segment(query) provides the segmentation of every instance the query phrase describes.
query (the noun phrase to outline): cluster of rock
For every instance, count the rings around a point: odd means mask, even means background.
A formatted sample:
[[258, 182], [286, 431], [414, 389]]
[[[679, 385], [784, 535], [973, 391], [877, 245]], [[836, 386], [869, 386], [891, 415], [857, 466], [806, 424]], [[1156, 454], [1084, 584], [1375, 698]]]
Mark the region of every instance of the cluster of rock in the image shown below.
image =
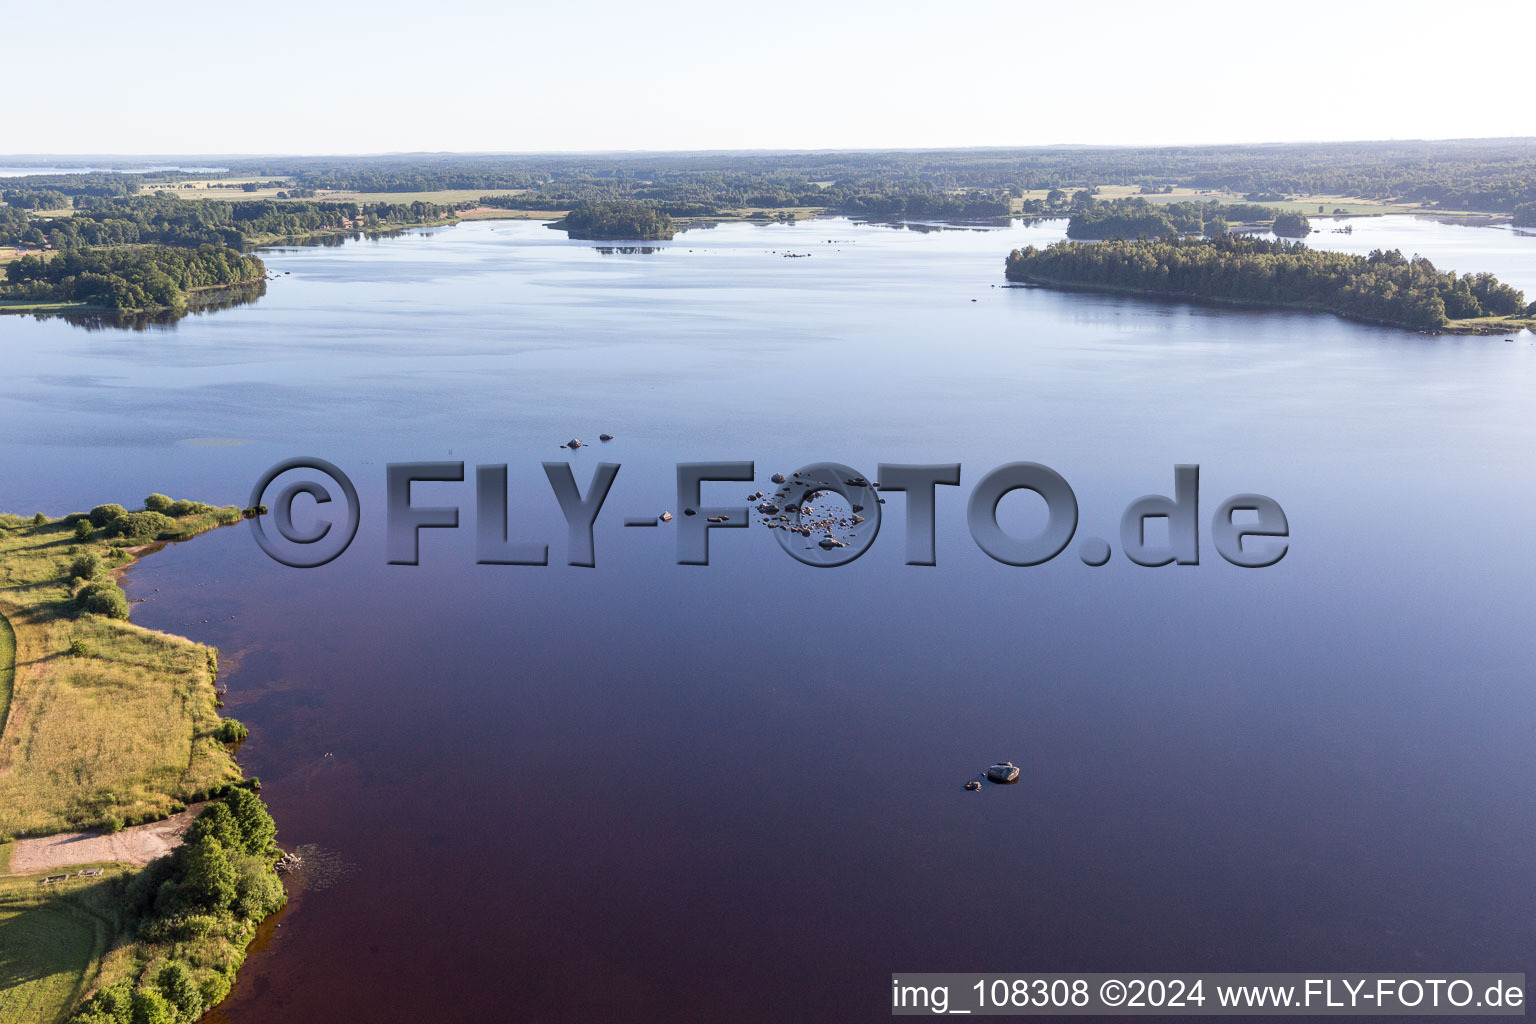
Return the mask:
[[[578, 449], [588, 443], [576, 438], [575, 437], [558, 447], [574, 450]], [[600, 434], [600, 441], [605, 442], [614, 440], [614, 436], [607, 433]]]
[[303, 866], [303, 858], [296, 852], [283, 851], [275, 864], [276, 873], [283, 874], [297, 870]]
[[[756, 508], [761, 524], [771, 529], [781, 529], [808, 538], [817, 533], [823, 534], [817, 543], [825, 550], [844, 547], [854, 538], [854, 528], [865, 521], [863, 505], [852, 503], [848, 514], [827, 510], [818, 510], [812, 503], [826, 494], [840, 494], [834, 482], [808, 479], [796, 471], [792, 480], [781, 473], [772, 474], [771, 480], [781, 488], [772, 499], [764, 500], [764, 492], [759, 491], [746, 497], [748, 501], [762, 501]], [[843, 482], [849, 487], [878, 489], [879, 483], [871, 483], [862, 477], [854, 477]], [[791, 500], [797, 491], [803, 495], [798, 502]]]
[[[1020, 768], [1011, 762], [999, 762], [988, 767], [984, 773], [985, 778], [992, 783], [1003, 785], [1016, 783], [1020, 775]], [[982, 786], [980, 781], [973, 779], [965, 783], [964, 788], [968, 791], [980, 791]]]

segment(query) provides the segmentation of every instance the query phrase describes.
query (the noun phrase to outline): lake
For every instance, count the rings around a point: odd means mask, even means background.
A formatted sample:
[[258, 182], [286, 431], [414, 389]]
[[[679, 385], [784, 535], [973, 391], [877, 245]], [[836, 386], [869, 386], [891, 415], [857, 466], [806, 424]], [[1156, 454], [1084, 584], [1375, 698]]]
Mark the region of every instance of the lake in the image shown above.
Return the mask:
[[[133, 620], [220, 647], [228, 712], [252, 727], [240, 761], [261, 779], [285, 846], [304, 846], [322, 868], [259, 940], [218, 1020], [873, 1021], [887, 1017], [891, 971], [1523, 971], [1536, 947], [1532, 630], [1536, 337], [1431, 337], [1303, 313], [1258, 313], [1002, 286], [1006, 252], [1062, 237], [1061, 220], [986, 230], [917, 231], [828, 220], [690, 231], [640, 252], [573, 241], [534, 222], [479, 222], [374, 241], [262, 252], [277, 279], [259, 301], [138, 333], [0, 316], [3, 508], [56, 515], [152, 493], [241, 505], [263, 470], [289, 456], [318, 455], [347, 471], [361, 494], [361, 529], [347, 553], [317, 570], [289, 569], [265, 557], [242, 525], [151, 555], [130, 573]], [[705, 503], [740, 506], [774, 474], [830, 459], [875, 479], [882, 463], [961, 463], [961, 486], [937, 488], [936, 566], [904, 565], [905, 497], [890, 493], [877, 543], [852, 565], [821, 572], [787, 557], [764, 528], [711, 530], [709, 567], [677, 565], [677, 524], [626, 530], [625, 517], [677, 514], [676, 462], [754, 460], [756, 483], [706, 483]], [[994, 466], [1039, 461], [1069, 481], [1081, 510], [1076, 541], [1048, 564], [1012, 568], [984, 555], [964, 527], [970, 491]], [[1360, 251], [1394, 245], [1462, 271], [1489, 270], [1536, 296], [1536, 236], [1420, 219], [1316, 220], [1312, 244]], [[1119, 553], [1120, 511], [1141, 494], [1172, 494], [1177, 463], [1200, 464], [1201, 564], [1144, 569]], [[385, 463], [462, 459], [468, 482], [417, 484], [415, 504], [460, 506], [461, 529], [422, 531], [420, 566], [385, 564]], [[1289, 516], [1290, 550], [1273, 568], [1242, 570], [1220, 559], [1207, 534], [1216, 505], [1241, 491], [1272, 496]], [[508, 463], [511, 538], [549, 544], [549, 566], [475, 565], [474, 464]], [[595, 529], [596, 568], [575, 568], [542, 461], [569, 462], [584, 493], [599, 461], [622, 465]], [[1045, 523], [1041, 502], [1019, 491], [1000, 504], [1001, 525], [1022, 537]], [[961, 785], [996, 759], [1022, 766], [1020, 784], [967, 793]], [[1101, 569], [1076, 557], [1088, 536], [1117, 549]]]

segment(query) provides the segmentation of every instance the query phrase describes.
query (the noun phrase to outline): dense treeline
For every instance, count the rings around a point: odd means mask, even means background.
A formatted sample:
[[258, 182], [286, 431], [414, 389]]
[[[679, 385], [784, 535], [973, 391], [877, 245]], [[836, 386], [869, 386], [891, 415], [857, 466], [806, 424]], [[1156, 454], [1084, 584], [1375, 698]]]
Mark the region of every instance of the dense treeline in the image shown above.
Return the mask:
[[72, 206], [72, 197], [60, 191], [49, 188], [34, 188], [30, 189], [10, 189], [0, 190], [0, 200], [12, 207], [24, 210], [40, 209], [45, 210], [53, 210], [66, 209]]
[[274, 868], [276, 825], [260, 799], [252, 792], [238, 788], [204, 808], [175, 852], [151, 863], [130, 880], [112, 882], [119, 930], [135, 937], [138, 947], [128, 975], [100, 989], [70, 1019], [70, 1024], [174, 1024], [196, 1020], [228, 995], [256, 924], [285, 904], [287, 896]]
[[[140, 191], [143, 175], [112, 172], [75, 172], [71, 173], [28, 175], [7, 180], [6, 202], [11, 203], [10, 192], [49, 191], [69, 198], [88, 197], [105, 198], [130, 196]], [[42, 208], [60, 208], [70, 205], [66, 202], [55, 206], [48, 206]]]
[[260, 258], [220, 246], [182, 247], [152, 245], [90, 249], [71, 249], [46, 257], [27, 255], [6, 265], [4, 285], [0, 285], [0, 301], [80, 303], [125, 312], [187, 309], [189, 293], [199, 289], [226, 287], [263, 279], [266, 270]]
[[1516, 226], [1536, 226], [1536, 202], [1528, 202], [1515, 207], [1513, 219]]
[[993, 219], [1010, 216], [1013, 198], [1008, 194], [979, 191], [968, 191], [961, 193], [867, 193], [849, 196], [836, 205], [836, 211], [850, 216], [877, 219], [962, 220]]
[[496, 190], [528, 189], [532, 198], [570, 201], [619, 198], [711, 204], [719, 208], [838, 206], [855, 194], [944, 194], [970, 189], [1023, 191], [1114, 184], [1164, 190], [1170, 185], [1264, 195], [1331, 194], [1425, 202], [1445, 208], [1510, 213], [1520, 203], [1536, 202], [1536, 144], [1527, 138], [1438, 142], [1380, 142], [1202, 147], [1122, 148], [1065, 147], [906, 152], [625, 154], [541, 156], [411, 154], [379, 158], [267, 158], [233, 163], [232, 171], [285, 177], [302, 187], [404, 192], [449, 188]]
[[1368, 256], [1313, 250], [1300, 243], [1227, 235], [1212, 239], [1168, 238], [1152, 241], [1060, 242], [1043, 249], [1014, 250], [1007, 259], [1006, 276], [1015, 281], [1133, 292], [1153, 296], [1316, 309], [1365, 320], [1431, 330], [1472, 318], [1536, 314], [1536, 303], [1523, 309], [1524, 295], [1487, 273], [1460, 275], [1440, 271], [1424, 258], [1410, 259], [1398, 251], [1374, 251]]
[[614, 200], [609, 201], [577, 203], [557, 226], [566, 230], [572, 239], [615, 240], [652, 240], [673, 238], [675, 228], [671, 218], [652, 204], [634, 201]]
[[32, 220], [18, 210], [0, 209], [0, 245], [51, 246], [55, 249], [145, 243], [179, 246], [221, 245], [242, 248], [259, 239], [300, 236], [318, 230], [360, 230], [386, 228], [443, 219], [453, 215], [452, 208], [428, 202], [376, 203], [251, 200], [234, 201], [188, 200], [162, 195], [114, 199], [79, 198], [73, 216]]
[[1268, 207], [1252, 204], [1223, 204], [1217, 201], [1195, 202], [1151, 203], [1137, 196], [1108, 201], [1085, 200], [1074, 203], [1066, 233], [1071, 239], [1155, 238], [1181, 234], [1217, 234], [1226, 231], [1229, 224], [1235, 222], [1268, 224], [1275, 220], [1276, 212]]

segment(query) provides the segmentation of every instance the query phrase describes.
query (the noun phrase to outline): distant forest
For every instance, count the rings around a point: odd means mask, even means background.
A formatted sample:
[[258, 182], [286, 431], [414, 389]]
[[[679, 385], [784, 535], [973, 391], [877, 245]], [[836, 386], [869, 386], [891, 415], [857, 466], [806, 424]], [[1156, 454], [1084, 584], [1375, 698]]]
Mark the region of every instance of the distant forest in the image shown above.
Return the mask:
[[1398, 251], [1374, 251], [1368, 256], [1308, 249], [1305, 244], [1223, 234], [1216, 237], [1057, 243], [1042, 249], [1014, 250], [1006, 260], [1006, 276], [1012, 281], [1142, 294], [1148, 296], [1320, 310], [1362, 320], [1426, 330], [1455, 329], [1458, 321], [1536, 315], [1536, 302], [1525, 307], [1523, 294], [1486, 273], [1459, 275], [1437, 269], [1428, 259], [1407, 257]]
[[1138, 197], [1107, 201], [1080, 199], [1074, 203], [1066, 233], [1072, 239], [1156, 238], [1172, 235], [1225, 233], [1232, 223], [1272, 225], [1277, 219], [1275, 209], [1257, 204], [1224, 204], [1216, 201], [1202, 202], [1178, 202], [1154, 204]]
[[348, 202], [256, 200], [188, 200], [150, 195], [107, 199], [78, 196], [72, 216], [33, 218], [24, 208], [0, 207], [0, 245], [65, 248], [140, 243], [153, 243], [176, 246], [223, 245], [244, 248], [257, 241], [300, 236], [319, 230], [371, 230], [424, 222], [453, 216], [452, 208], [426, 202], [361, 204]]
[[270, 158], [232, 162], [231, 171], [282, 176], [305, 188], [340, 188], [381, 192], [447, 189], [528, 190], [532, 199], [566, 201], [622, 198], [729, 208], [818, 207], [842, 208], [856, 196], [937, 194], [969, 190], [998, 194], [1057, 188], [1068, 190], [1094, 185], [1133, 185], [1154, 193], [1172, 185], [1280, 198], [1289, 194], [1331, 194], [1420, 202], [1443, 208], [1511, 214], [1521, 204], [1536, 202], [1536, 139], [1497, 139], [1442, 142], [1390, 142], [1146, 148], [1071, 147], [830, 153], [713, 153], [540, 156], [416, 154], [349, 158]]

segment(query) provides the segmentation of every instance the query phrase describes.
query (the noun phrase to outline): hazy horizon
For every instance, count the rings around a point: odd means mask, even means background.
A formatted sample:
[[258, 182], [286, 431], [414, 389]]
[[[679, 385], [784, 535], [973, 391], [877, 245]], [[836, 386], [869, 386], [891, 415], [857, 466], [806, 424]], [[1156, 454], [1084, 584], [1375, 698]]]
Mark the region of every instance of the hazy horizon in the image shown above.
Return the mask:
[[[1536, 117], [1482, 44], [1449, 46], [1448, 31], [1474, 29], [1497, 41], [1536, 37], [1536, 4], [1471, 0], [1456, 7], [1411, 0], [1381, 8], [1302, 0], [1277, 9], [1188, 0], [1156, 5], [1109, 0], [1092, 10], [962, 0], [941, 12], [909, 2], [867, 5], [793, 0], [770, 11], [724, 8], [698, 0], [663, 0], [647, 6], [592, 0], [574, 9], [451, 0], [424, 18], [416, 6], [385, 0], [361, 17], [350, 7], [275, 0], [259, 9], [207, 7], [195, 15], [84, 0], [70, 12], [67, 59], [56, 46], [58, 13], [45, 5], [20, 5], [9, 13], [7, 67], [12, 83], [33, 83], [47, 102], [14, 104], [7, 112], [7, 149], [30, 154], [375, 154], [396, 150], [402, 137], [426, 152], [771, 151], [1033, 147], [1092, 136], [1117, 146], [1220, 145], [1256, 138], [1320, 141], [1504, 137], [1536, 134]], [[98, 74], [59, 74], [61, 60]]]
[[1107, 150], [1207, 149], [1303, 146], [1482, 143], [1536, 141], [1536, 135], [1321, 139], [1256, 139], [1221, 142], [1069, 142], [1022, 144], [926, 146], [914, 145], [789, 147], [771, 146], [672, 148], [607, 148], [519, 150], [515, 149], [467, 149], [453, 150], [404, 148], [369, 151], [273, 151], [225, 152], [190, 150], [143, 151], [0, 152], [0, 160], [37, 162], [60, 159], [74, 161], [128, 159], [136, 161], [292, 158], [369, 158], [453, 156], [468, 157], [651, 156], [698, 155], [777, 155], [903, 152], [1024, 151], [1068, 149]]

